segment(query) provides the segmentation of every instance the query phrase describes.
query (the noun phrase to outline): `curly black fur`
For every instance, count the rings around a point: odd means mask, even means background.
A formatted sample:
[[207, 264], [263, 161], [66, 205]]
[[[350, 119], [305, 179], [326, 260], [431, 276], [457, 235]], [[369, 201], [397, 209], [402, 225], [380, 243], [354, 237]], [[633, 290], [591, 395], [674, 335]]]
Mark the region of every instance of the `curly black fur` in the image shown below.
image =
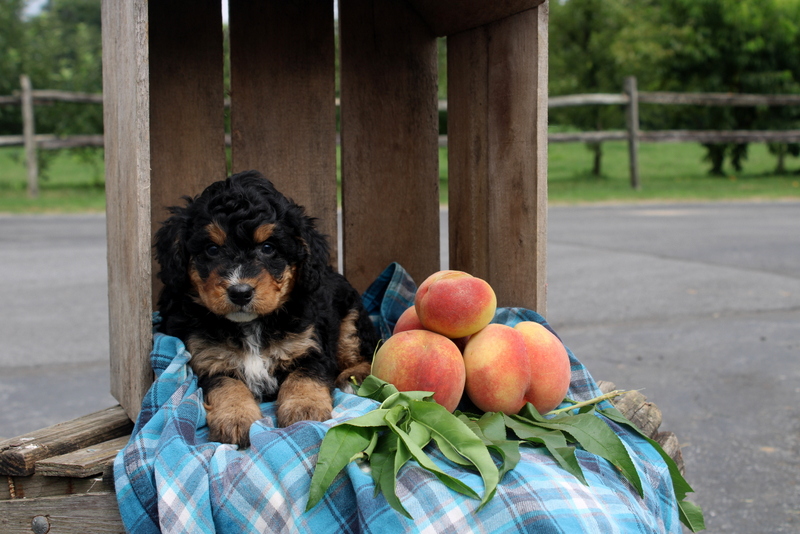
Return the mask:
[[[209, 400], [209, 393], [224, 376], [243, 381], [258, 401], [279, 398], [279, 423], [290, 424], [301, 418], [319, 418], [323, 415], [290, 409], [287, 399], [304, 393], [307, 384], [318, 384], [329, 392], [336, 385], [344, 388], [342, 377], [352, 370], [362, 379], [377, 343], [377, 334], [362, 306], [360, 296], [341, 275], [331, 268], [328, 243], [302, 208], [276, 190], [272, 184], [257, 171], [247, 171], [214, 183], [196, 198], [185, 197], [186, 205], [169, 208], [171, 215], [155, 235], [155, 253], [161, 268], [159, 276], [164, 286], [157, 303], [162, 320], [160, 330], [183, 340], [193, 357], [191, 363]], [[234, 432], [233, 439], [246, 446], [247, 438]], [[286, 407], [281, 421], [280, 402]]]

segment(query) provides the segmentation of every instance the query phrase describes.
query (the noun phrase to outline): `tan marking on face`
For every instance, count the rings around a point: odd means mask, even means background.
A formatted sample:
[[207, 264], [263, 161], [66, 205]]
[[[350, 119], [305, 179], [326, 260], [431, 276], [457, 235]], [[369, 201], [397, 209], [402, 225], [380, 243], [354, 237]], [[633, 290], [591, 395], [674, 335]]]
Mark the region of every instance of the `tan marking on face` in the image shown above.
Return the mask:
[[286, 427], [299, 421], [325, 421], [331, 417], [332, 405], [332, 399], [329, 385], [317, 379], [303, 376], [299, 371], [289, 375], [282, 385], [278, 393], [276, 413], [278, 425], [282, 427]]
[[199, 304], [200, 303], [213, 313], [220, 315], [225, 315], [239, 309], [229, 301], [227, 293], [229, 282], [216, 271], [211, 272], [207, 279], [203, 280], [196, 268], [193, 266], [190, 270], [190, 279], [198, 295]]
[[255, 243], [261, 243], [265, 242], [268, 238], [272, 236], [273, 232], [274, 232], [275, 224], [265, 224], [256, 228], [253, 235], [253, 239]]
[[253, 395], [245, 384], [237, 379], [227, 377], [222, 379], [218, 385], [209, 391], [204, 393], [207, 423], [209, 427], [209, 440], [237, 444], [242, 448], [249, 446], [249, 430], [252, 424], [262, 417], [260, 408]]
[[217, 245], [222, 246], [224, 245], [227, 238], [227, 233], [216, 222], [212, 222], [206, 226], [206, 231], [211, 241]]
[[241, 279], [240, 282], [249, 284], [255, 289], [254, 296], [247, 308], [258, 315], [266, 315], [271, 313], [283, 306], [288, 300], [295, 283], [297, 270], [295, 266], [288, 266], [279, 277], [273, 277], [268, 271], [264, 270], [255, 278]]

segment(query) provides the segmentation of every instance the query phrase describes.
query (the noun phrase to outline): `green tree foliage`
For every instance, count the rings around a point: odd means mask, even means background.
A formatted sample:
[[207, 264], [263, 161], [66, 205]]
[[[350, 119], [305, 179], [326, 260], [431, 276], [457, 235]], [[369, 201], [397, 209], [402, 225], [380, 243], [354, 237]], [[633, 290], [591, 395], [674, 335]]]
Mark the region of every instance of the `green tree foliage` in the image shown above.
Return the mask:
[[[20, 22], [24, 4], [23, 0], [0, 0], [0, 95], [11, 95], [14, 91], [19, 89], [19, 77], [21, 73], [21, 65], [22, 49], [24, 45], [24, 30]], [[20, 110], [14, 106], [0, 106], [0, 134], [21, 134]]]
[[[672, 75], [662, 83], [665, 90], [748, 93], [800, 93], [800, 2], [785, 0], [667, 0], [659, 14], [662, 30], [654, 35], [667, 52], [664, 58], [666, 70]], [[698, 129], [776, 129], [795, 126], [800, 116], [795, 108], [708, 107], [704, 108], [685, 108], [675, 111], [674, 118], [682, 127]], [[724, 159], [729, 158], [735, 169], [739, 170], [746, 155], [746, 145], [729, 145], [711, 144], [706, 146], [712, 174], [722, 174]]]
[[[553, 0], [550, 5], [550, 67], [549, 90], [551, 96], [591, 92], [620, 92], [625, 74], [613, 52], [612, 47], [618, 33], [631, 22], [631, 17], [635, 10], [629, 9], [630, 0]], [[599, 130], [624, 127], [624, 113], [619, 107], [607, 106], [586, 106], [551, 110], [551, 122], [576, 126], [583, 130]], [[587, 145], [594, 154], [594, 174], [599, 175], [601, 171], [602, 146], [597, 142]]]
[[[551, 94], [594, 92], [620, 92], [625, 75], [636, 75], [640, 89], [683, 92], [800, 93], [800, 0], [552, 0], [550, 36], [551, 72]], [[644, 106], [639, 109], [643, 129], [679, 128], [712, 130], [796, 128], [800, 118], [800, 110], [792, 108]], [[584, 129], [621, 127], [621, 110], [611, 111], [594, 111], [594, 116], [584, 110], [552, 113], [553, 121], [568, 123]], [[735, 168], [740, 168], [746, 154], [746, 145], [706, 145], [713, 173], [722, 173], [724, 160], [729, 159]], [[797, 147], [773, 146], [775, 154], [798, 154]]]

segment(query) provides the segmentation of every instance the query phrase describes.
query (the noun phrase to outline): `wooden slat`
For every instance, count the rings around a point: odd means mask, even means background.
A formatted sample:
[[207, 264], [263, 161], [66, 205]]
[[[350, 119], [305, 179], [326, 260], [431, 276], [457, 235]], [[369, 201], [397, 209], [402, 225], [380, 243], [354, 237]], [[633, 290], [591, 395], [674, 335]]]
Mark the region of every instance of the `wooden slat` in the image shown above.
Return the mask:
[[258, 2], [231, 0], [229, 7], [231, 51], [231, 115], [233, 172], [258, 169], [282, 192], [304, 206], [309, 214], [318, 219], [318, 228], [330, 238], [332, 262], [336, 263], [336, 165], [335, 62], [333, 1], [305, 0], [298, 1], [272, 0]]
[[448, 54], [450, 265], [452, 269], [464, 270], [487, 280], [496, 291], [499, 306], [523, 306], [545, 314], [546, 290], [547, 68], [547, 4], [496, 23], [448, 37]]
[[357, 289], [363, 291], [390, 262], [398, 261], [418, 283], [439, 268], [438, 134], [436, 39], [419, 16], [403, 2], [387, 2], [380, 0], [342, 0], [339, 4], [341, 56], [341, 87], [344, 260], [345, 275]]
[[61, 497], [48, 497], [0, 501], [0, 531], [4, 534], [30, 534], [34, 532], [53, 534], [125, 534], [125, 529], [119, 513], [115, 492], [101, 492]]
[[[149, 2], [150, 126], [152, 233], [168, 216], [167, 207], [183, 203], [181, 197], [198, 195], [208, 184], [226, 177], [225, 135], [224, 128], [223, 45], [221, 6], [219, 0], [172, 0], [168, 2]], [[153, 293], [156, 298], [160, 285], [153, 275]], [[154, 260], [152, 273], [157, 273], [158, 267]]]
[[104, 0], [102, 7], [105, 161], [107, 209], [110, 359], [111, 363], [111, 392], [133, 419], [139, 412], [141, 400], [153, 376], [147, 357], [152, 344], [151, 323], [151, 293], [150, 148], [147, 49], [147, 0]]
[[466, 30], [482, 26], [536, 7], [544, 2], [544, 0], [493, 0], [489, 2], [482, 0], [408, 0], [411, 4], [421, 15], [436, 34], [440, 36], [451, 35]]
[[82, 478], [103, 473], [108, 464], [112, 462], [119, 451], [128, 443], [130, 435], [123, 436], [83, 448], [70, 453], [49, 458], [36, 462], [35, 472], [41, 475], [55, 477], [73, 477]]
[[24, 476], [33, 474], [36, 461], [70, 452], [128, 434], [133, 429], [133, 424], [120, 406], [116, 406], [65, 422], [61, 423], [1, 442], [0, 443], [0, 475]]
[[35, 473], [29, 476], [19, 477], [9, 476], [0, 478], [0, 501], [12, 499], [24, 499], [54, 496], [59, 496], [88, 493], [95, 493], [105, 491], [114, 492], [113, 480], [108, 480], [101, 476], [92, 476], [83, 478], [57, 477], [46, 476]]

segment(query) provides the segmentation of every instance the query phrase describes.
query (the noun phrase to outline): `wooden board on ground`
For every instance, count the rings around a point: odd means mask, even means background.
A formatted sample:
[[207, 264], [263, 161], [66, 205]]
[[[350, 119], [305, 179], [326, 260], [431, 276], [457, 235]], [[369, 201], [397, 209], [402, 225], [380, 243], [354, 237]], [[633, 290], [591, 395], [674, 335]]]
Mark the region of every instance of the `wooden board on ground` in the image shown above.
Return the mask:
[[50, 457], [69, 453], [78, 449], [130, 434], [133, 425], [124, 410], [119, 406], [113, 407], [29, 433], [0, 443], [0, 475], [25, 476], [34, 474], [36, 462]]

